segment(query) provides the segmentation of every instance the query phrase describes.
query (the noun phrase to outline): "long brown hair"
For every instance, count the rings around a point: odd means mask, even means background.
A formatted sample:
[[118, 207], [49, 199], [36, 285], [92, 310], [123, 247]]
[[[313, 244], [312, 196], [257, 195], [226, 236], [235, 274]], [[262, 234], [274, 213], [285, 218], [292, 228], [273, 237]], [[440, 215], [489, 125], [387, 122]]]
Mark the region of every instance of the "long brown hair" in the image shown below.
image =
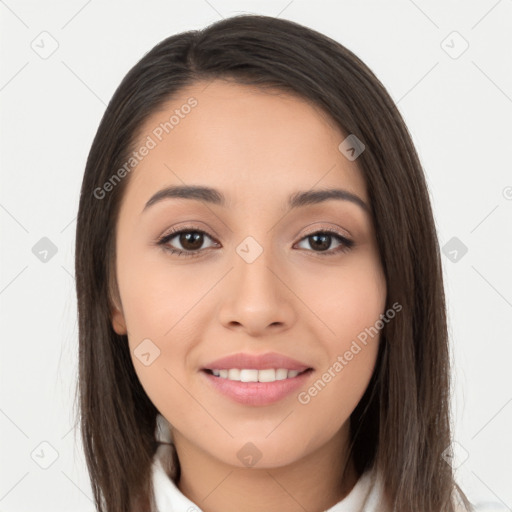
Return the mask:
[[384, 86], [361, 60], [341, 44], [313, 30], [290, 21], [258, 15], [240, 15], [217, 22], [200, 31], [189, 31], [167, 38], [152, 49], [128, 72], [113, 96], [102, 119], [88, 157], [82, 184], [76, 232], [76, 281], [79, 323], [79, 375], [77, 393], [79, 401], [81, 434], [97, 510], [104, 512], [127, 512], [150, 509], [152, 493], [150, 467], [157, 445], [154, 439], [157, 410], [143, 389], [132, 365], [126, 336], [117, 335], [112, 327], [110, 314], [118, 292], [114, 268], [116, 222], [128, 175], [100, 198], [98, 191], [127, 160], [134, 149], [143, 122], [183, 88], [198, 81], [221, 78], [296, 94], [325, 111], [345, 134], [355, 134], [366, 146], [357, 161], [366, 181], [381, 259], [387, 282], [387, 304], [400, 303], [403, 311], [383, 327], [376, 368], [365, 394], [351, 416], [351, 454], [359, 474], [374, 465], [383, 475], [386, 491], [398, 512], [454, 512], [454, 491], [458, 491], [466, 507], [470, 506], [454, 479], [453, 470], [442, 455], [451, 444], [449, 356], [447, 325], [440, 253], [427, 186], [419, 159], [404, 121]]

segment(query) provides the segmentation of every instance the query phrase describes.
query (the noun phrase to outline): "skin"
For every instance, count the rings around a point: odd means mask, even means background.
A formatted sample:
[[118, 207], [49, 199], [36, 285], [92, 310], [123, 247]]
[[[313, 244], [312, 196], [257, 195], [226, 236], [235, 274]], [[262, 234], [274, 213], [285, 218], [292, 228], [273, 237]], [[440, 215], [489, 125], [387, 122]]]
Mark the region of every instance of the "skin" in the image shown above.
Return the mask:
[[[303, 99], [280, 92], [217, 80], [193, 84], [147, 120], [141, 131], [140, 143], [192, 95], [199, 103], [139, 164], [132, 173], [121, 205], [116, 234], [116, 269], [120, 302], [112, 313], [112, 328], [128, 337], [134, 367], [145, 391], [171, 425], [182, 472], [178, 488], [206, 512], [253, 511], [324, 511], [348, 495], [358, 478], [351, 460], [342, 479], [349, 435], [349, 417], [363, 395], [375, 366], [380, 336], [376, 336], [307, 404], [298, 403], [298, 391], [269, 406], [249, 406], [235, 403], [215, 390], [199, 370], [209, 361], [239, 352], [260, 353], [274, 351], [305, 362], [315, 369], [301, 390], [307, 390], [351, 345], [359, 333], [376, 322], [385, 309], [386, 285], [370, 213], [350, 201], [334, 200], [289, 210], [285, 202], [291, 192], [323, 188], [342, 188], [355, 194], [369, 205], [365, 181], [360, 169], [337, 149], [345, 136], [323, 112]], [[206, 185], [220, 190], [227, 198], [227, 207], [190, 199], [165, 199], [141, 213], [150, 196], [167, 185]], [[199, 256], [189, 258], [168, 253], [154, 243], [172, 228], [190, 228], [208, 233], [194, 247], [176, 236], [166, 244], [178, 249], [199, 247]], [[356, 243], [348, 252], [334, 252], [341, 244], [334, 235], [323, 253], [309, 236], [323, 229], [334, 230]], [[235, 250], [247, 236], [252, 236], [264, 250], [259, 257], [249, 264]], [[161, 353], [148, 367], [133, 352], [148, 337]], [[250, 441], [262, 454], [255, 467], [245, 467], [236, 454]]]

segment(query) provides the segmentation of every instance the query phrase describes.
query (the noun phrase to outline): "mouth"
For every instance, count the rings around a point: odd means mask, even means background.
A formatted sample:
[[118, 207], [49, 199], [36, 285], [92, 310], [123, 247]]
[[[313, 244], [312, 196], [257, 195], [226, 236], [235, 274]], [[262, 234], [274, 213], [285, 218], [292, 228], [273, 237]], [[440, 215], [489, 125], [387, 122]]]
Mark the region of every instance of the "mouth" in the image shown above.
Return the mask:
[[263, 406], [277, 402], [290, 395], [300, 387], [305, 385], [314, 371], [308, 364], [276, 352], [269, 352], [265, 353], [238, 353], [226, 356], [216, 360], [208, 362], [201, 368], [200, 374], [204, 376], [206, 385], [220, 395], [238, 403], [253, 406]]
[[264, 370], [232, 368], [228, 369], [203, 369], [199, 374], [204, 376], [205, 384], [218, 395], [231, 401], [246, 406], [265, 406], [276, 404], [286, 398], [291, 398], [299, 389], [307, 386], [310, 376], [315, 371], [311, 368], [307, 368], [301, 371], [284, 369], [262, 369]]

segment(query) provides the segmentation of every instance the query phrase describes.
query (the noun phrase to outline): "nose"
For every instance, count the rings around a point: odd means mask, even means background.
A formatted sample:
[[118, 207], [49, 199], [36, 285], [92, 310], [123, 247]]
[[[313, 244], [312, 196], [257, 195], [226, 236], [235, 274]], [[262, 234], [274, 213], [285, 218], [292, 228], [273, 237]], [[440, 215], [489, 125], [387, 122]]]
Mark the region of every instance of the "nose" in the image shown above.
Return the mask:
[[270, 251], [263, 251], [254, 261], [249, 262], [235, 253], [233, 260], [234, 267], [225, 279], [222, 302], [219, 309], [219, 319], [223, 326], [229, 329], [237, 329], [255, 337], [271, 333], [275, 334], [291, 328], [296, 319], [297, 312], [293, 300], [294, 295], [280, 266], [271, 258]]

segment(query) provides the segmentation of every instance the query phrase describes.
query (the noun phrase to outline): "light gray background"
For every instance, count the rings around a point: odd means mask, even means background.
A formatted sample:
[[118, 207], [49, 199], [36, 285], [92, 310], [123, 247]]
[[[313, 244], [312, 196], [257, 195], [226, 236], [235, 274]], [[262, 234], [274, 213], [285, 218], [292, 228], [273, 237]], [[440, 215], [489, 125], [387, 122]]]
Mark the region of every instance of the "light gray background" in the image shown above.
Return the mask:
[[[77, 329], [73, 270], [75, 220], [85, 159], [107, 102], [127, 71], [151, 48], [167, 36], [186, 30], [201, 28], [223, 17], [248, 12], [278, 16], [305, 24], [341, 42], [366, 62], [387, 88], [405, 118], [425, 168], [442, 248], [447, 245], [443, 259], [454, 360], [454, 408], [455, 460], [458, 480], [474, 503], [494, 502], [512, 511], [512, 388], [511, 384], [512, 254], [512, 168], [510, 154], [512, 135], [512, 0], [458, 1], [395, 0], [391, 1], [189, 1], [0, 1], [1, 31], [1, 154], [0, 227], [2, 236], [0, 286], [1, 321], [0, 470], [0, 511], [94, 510], [80, 443], [74, 441], [72, 406], [77, 360]], [[57, 253], [44, 263], [31, 250], [45, 236], [57, 247]], [[48, 57], [53, 44], [59, 47]], [[468, 248], [462, 256], [461, 244]]]

